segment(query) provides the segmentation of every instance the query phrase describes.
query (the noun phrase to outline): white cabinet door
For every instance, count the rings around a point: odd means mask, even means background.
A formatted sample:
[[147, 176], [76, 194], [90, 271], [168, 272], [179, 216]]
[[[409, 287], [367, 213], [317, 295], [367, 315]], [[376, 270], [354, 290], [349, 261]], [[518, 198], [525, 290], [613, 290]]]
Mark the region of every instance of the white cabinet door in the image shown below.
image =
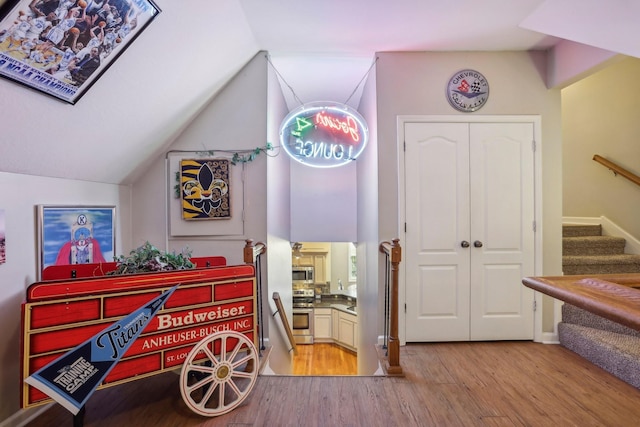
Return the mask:
[[332, 336], [333, 340], [338, 341], [339, 341], [339, 325], [340, 313], [338, 310], [332, 309]]
[[533, 123], [446, 123], [417, 122], [405, 124], [406, 262], [406, 341], [435, 341], [533, 339], [533, 292], [521, 284], [522, 277], [534, 274], [534, 223]]
[[314, 340], [323, 340], [328, 341], [332, 340], [332, 308], [316, 308], [314, 311]]
[[355, 350], [356, 346], [356, 338], [357, 320], [356, 316], [351, 315], [340, 311], [339, 318], [339, 342], [344, 345]]

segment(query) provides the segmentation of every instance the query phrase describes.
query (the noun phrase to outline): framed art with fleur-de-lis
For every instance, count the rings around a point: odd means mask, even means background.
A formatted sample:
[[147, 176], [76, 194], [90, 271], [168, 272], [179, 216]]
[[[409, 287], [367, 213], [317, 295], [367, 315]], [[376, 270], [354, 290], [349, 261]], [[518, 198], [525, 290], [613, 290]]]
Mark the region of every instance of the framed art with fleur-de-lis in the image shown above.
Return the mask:
[[231, 219], [231, 200], [229, 176], [230, 163], [228, 159], [182, 159], [180, 163], [180, 186], [182, 218], [186, 220]]

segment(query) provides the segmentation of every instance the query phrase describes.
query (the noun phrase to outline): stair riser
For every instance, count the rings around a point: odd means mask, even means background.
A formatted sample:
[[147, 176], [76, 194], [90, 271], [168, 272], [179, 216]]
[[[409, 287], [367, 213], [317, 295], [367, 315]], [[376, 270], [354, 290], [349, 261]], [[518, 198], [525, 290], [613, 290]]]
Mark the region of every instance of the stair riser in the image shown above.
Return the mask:
[[598, 236], [602, 234], [602, 227], [599, 225], [563, 225], [563, 237], [570, 237], [593, 236]]
[[563, 275], [577, 275], [600, 274], [611, 274], [634, 273], [640, 272], [640, 265], [633, 264], [615, 265], [605, 265], [590, 264], [586, 265], [563, 265]]
[[640, 338], [640, 331], [630, 328], [602, 317], [570, 304], [565, 303], [562, 307], [562, 322], [568, 324], [572, 324], [616, 333], [628, 335]]
[[608, 245], [594, 245], [584, 244], [568, 246], [563, 245], [563, 256], [582, 256], [613, 255], [624, 254], [625, 243], [620, 244]]
[[557, 325], [561, 345], [577, 354], [622, 380], [635, 387], [640, 389], [640, 358], [636, 351], [640, 346], [640, 339], [629, 337], [629, 340], [633, 341], [638, 340], [637, 344], [629, 346], [629, 351], [622, 350], [614, 345], [609, 344], [606, 340], [589, 336], [588, 328], [582, 329], [573, 327], [563, 323]]

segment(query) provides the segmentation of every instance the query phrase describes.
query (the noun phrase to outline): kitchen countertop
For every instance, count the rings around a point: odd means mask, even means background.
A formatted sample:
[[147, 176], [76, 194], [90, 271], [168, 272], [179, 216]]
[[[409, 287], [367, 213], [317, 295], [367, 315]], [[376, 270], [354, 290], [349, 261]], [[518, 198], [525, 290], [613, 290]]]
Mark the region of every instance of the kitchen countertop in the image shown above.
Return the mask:
[[355, 292], [349, 293], [346, 291], [338, 291], [337, 293], [325, 294], [321, 295], [321, 300], [316, 299], [314, 302], [314, 308], [333, 308], [351, 314], [357, 314], [357, 307], [356, 305], [357, 301], [355, 297]]

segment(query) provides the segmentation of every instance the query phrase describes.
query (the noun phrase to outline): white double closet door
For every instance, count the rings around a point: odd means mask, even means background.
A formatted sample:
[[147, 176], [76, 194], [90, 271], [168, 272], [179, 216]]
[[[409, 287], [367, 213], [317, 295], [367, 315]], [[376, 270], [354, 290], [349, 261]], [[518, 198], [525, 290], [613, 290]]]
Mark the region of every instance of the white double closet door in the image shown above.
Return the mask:
[[522, 277], [533, 275], [535, 262], [534, 153], [534, 123], [458, 123], [408, 122], [404, 124], [405, 211], [406, 229], [403, 256], [405, 264], [406, 342], [533, 339], [534, 292], [522, 285]]

